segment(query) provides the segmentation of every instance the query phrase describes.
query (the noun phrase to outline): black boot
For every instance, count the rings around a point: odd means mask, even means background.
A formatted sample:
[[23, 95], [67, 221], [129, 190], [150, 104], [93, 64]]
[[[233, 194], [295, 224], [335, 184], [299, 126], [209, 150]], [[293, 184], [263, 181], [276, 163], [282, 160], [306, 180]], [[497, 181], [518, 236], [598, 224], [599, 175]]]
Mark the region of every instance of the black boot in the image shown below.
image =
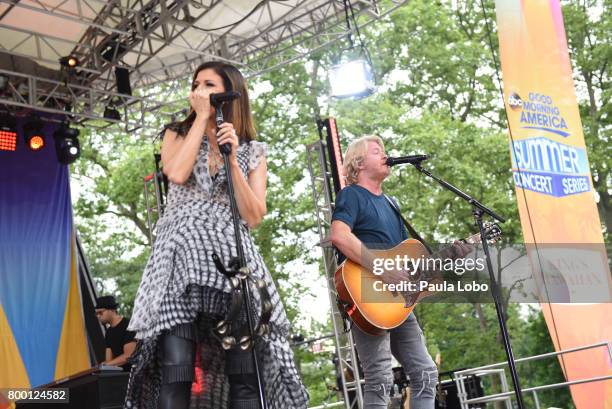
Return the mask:
[[226, 353], [226, 371], [230, 386], [229, 401], [230, 399], [230, 409], [259, 409], [259, 394], [255, 369], [253, 364], [251, 351], [244, 351], [240, 349], [231, 350]]
[[158, 409], [188, 409], [191, 395], [191, 386], [194, 379], [195, 343], [193, 340], [193, 332], [190, 327], [178, 326], [171, 331], [162, 335], [160, 341], [160, 360], [162, 368], [162, 382], [158, 405]]

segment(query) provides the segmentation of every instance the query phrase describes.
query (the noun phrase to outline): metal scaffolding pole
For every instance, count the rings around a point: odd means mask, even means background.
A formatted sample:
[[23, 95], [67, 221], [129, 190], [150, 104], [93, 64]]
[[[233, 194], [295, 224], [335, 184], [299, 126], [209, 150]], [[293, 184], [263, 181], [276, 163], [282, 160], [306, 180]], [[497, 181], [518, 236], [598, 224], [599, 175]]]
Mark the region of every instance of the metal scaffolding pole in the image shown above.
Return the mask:
[[[363, 399], [362, 384], [358, 366], [358, 360], [351, 333], [344, 330], [344, 319], [337, 306], [337, 295], [334, 283], [334, 275], [337, 265], [333, 249], [329, 237], [333, 204], [331, 199], [330, 182], [331, 175], [328, 170], [324, 141], [319, 141], [306, 146], [308, 166], [311, 178], [311, 184], [315, 209], [315, 216], [317, 223], [321, 247], [323, 252], [323, 261], [330, 302], [336, 352], [338, 359], [338, 365], [342, 386], [341, 390], [344, 400], [346, 409], [363, 409]], [[353, 380], [349, 380], [347, 375], [352, 375]]]

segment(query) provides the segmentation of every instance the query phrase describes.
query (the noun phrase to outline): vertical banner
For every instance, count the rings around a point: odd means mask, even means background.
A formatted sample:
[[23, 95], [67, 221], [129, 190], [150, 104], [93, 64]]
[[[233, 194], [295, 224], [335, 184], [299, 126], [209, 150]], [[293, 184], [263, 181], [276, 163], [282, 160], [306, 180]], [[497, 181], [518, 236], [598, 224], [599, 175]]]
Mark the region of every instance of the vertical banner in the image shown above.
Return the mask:
[[[569, 250], [558, 253], [565, 255], [553, 260], [570, 288], [569, 297], [564, 304], [547, 303], [543, 300], [542, 307], [555, 349], [560, 350], [611, 341], [612, 335], [612, 304], [594, 301], [609, 299], [611, 284], [610, 274], [588, 161], [573, 81], [562, 15], [559, 0], [496, 0], [496, 8], [505, 101], [511, 134], [510, 145], [513, 175], [524, 238], [532, 265], [541, 264], [547, 256], [542, 248], [552, 245]], [[571, 381], [612, 374], [612, 362], [605, 346], [564, 355], [559, 359], [567, 380]], [[572, 397], [578, 409], [612, 409], [612, 381], [608, 380], [571, 386]], [[572, 286], [576, 287], [585, 282], [601, 291], [590, 304], [571, 303]], [[587, 245], [588, 251], [574, 251], [576, 247]], [[588, 265], [588, 273], [578, 266]]]
[[25, 388], [38, 386], [83, 370], [90, 366], [77, 272], [76, 247], [72, 215], [68, 166], [58, 164], [52, 135], [56, 126], [48, 122], [44, 128], [46, 146], [39, 151], [31, 151], [25, 145], [21, 130], [23, 121], [18, 121], [17, 145], [15, 151], [0, 151], [0, 388]]

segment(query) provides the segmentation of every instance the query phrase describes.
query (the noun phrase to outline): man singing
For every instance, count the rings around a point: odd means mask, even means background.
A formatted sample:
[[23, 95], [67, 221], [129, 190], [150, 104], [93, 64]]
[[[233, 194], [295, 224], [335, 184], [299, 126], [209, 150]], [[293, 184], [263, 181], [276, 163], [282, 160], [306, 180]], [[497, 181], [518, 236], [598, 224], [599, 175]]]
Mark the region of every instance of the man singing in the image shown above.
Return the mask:
[[[332, 219], [331, 239], [338, 252], [339, 263], [348, 258], [372, 271], [375, 255], [367, 248], [392, 248], [408, 238], [408, 234], [398, 214], [382, 191], [382, 184], [390, 173], [382, 140], [376, 136], [365, 136], [351, 143], [346, 151], [344, 168], [348, 185], [338, 194]], [[424, 336], [414, 315], [410, 314], [403, 324], [380, 335], [370, 335], [354, 325], [351, 329], [365, 378], [364, 399], [366, 409], [387, 409], [389, 394], [393, 384], [392, 355], [400, 362], [410, 379], [411, 394], [410, 409], [433, 409], [438, 374], [436, 366], [426, 348]], [[381, 277], [386, 283], [396, 283], [409, 279], [408, 273], [400, 271], [386, 271]], [[463, 254], [468, 252], [460, 249]]]

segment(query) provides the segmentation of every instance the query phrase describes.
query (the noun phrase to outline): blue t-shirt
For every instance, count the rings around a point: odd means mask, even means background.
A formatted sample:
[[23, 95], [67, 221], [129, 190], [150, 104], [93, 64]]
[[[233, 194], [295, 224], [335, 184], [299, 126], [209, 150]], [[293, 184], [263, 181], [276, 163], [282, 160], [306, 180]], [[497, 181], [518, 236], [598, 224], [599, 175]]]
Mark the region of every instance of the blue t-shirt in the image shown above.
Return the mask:
[[[332, 220], [338, 220], [343, 222], [351, 228], [353, 234], [367, 247], [373, 249], [387, 249], [395, 246], [409, 237], [402, 221], [383, 194], [377, 196], [359, 185], [353, 184], [346, 187], [339, 192], [336, 199]], [[338, 251], [338, 261], [342, 262], [346, 257]]]

